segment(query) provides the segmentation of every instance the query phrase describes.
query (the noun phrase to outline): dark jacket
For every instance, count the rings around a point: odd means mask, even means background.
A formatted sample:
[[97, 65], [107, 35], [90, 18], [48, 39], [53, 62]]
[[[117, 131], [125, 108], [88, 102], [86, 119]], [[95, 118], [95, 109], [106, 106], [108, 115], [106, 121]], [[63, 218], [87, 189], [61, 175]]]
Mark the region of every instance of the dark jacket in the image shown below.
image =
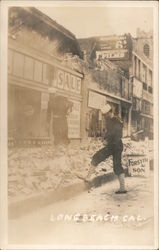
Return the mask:
[[107, 131], [104, 137], [104, 139], [106, 139], [108, 143], [112, 144], [116, 144], [120, 142], [122, 137], [122, 133], [123, 123], [120, 119], [120, 118], [115, 116], [111, 118], [107, 118], [106, 121], [106, 123]]

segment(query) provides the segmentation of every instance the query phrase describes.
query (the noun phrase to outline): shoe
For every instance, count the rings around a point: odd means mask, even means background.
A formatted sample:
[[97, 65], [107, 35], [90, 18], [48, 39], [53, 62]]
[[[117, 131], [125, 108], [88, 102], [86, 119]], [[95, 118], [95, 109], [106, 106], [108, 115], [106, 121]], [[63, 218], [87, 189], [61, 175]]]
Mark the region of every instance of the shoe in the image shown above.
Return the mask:
[[123, 194], [127, 193], [127, 190], [119, 190], [114, 193], [118, 194]]

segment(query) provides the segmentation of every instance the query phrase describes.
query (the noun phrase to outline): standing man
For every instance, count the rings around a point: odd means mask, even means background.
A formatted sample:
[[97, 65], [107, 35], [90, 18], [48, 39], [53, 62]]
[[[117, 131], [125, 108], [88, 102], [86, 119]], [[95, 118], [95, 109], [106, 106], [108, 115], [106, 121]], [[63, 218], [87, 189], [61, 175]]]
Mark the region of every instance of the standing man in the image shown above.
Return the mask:
[[52, 127], [52, 131], [54, 138], [54, 144], [55, 146], [61, 144], [67, 145], [69, 144], [68, 131], [68, 124], [67, 117], [72, 110], [73, 105], [74, 104], [65, 97], [60, 95], [59, 95], [56, 93], [51, 93], [49, 103], [48, 102], [47, 121], [49, 125], [51, 121]]
[[101, 109], [102, 113], [105, 114], [107, 131], [104, 137], [106, 141], [105, 147], [101, 149], [94, 154], [91, 162], [91, 166], [88, 173], [87, 178], [88, 181], [91, 175], [95, 170], [95, 168], [99, 163], [103, 161], [107, 158], [112, 155], [113, 157], [113, 170], [114, 172], [118, 177], [119, 182], [120, 186], [119, 190], [114, 193], [118, 194], [122, 194], [127, 192], [125, 188], [125, 176], [121, 161], [121, 156], [123, 149], [123, 144], [121, 139], [122, 137], [122, 132], [123, 124], [119, 117], [115, 116], [113, 111], [110, 105], [106, 103]]

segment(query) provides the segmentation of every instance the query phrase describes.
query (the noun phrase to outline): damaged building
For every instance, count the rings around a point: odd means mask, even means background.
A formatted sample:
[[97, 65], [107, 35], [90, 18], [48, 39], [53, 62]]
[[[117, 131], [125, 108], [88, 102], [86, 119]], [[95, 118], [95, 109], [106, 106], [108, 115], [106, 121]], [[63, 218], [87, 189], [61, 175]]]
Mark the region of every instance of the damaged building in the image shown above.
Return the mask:
[[[56, 136], [57, 131], [53, 131], [52, 124], [48, 124], [50, 112], [49, 109], [51, 101], [53, 107], [51, 111], [55, 110], [53, 118], [57, 129], [63, 125], [62, 119], [68, 119], [68, 138], [72, 140], [81, 139], [81, 108], [82, 96], [81, 94], [83, 74], [74, 69], [71, 63], [67, 64], [67, 58], [74, 56], [81, 59], [82, 53], [78, 43], [74, 35], [69, 31], [41, 12], [34, 8], [11, 7], [9, 11], [8, 44], [8, 121], [9, 143], [18, 143], [35, 144], [48, 143], [52, 134]], [[66, 113], [68, 105], [70, 105], [70, 110], [69, 114]]]
[[153, 124], [152, 113], [153, 102], [152, 97], [153, 90], [152, 81], [152, 39], [146, 37], [133, 39], [130, 34], [97, 37], [82, 39], [78, 39], [68, 30], [35, 8], [10, 7], [9, 12], [8, 41], [8, 125], [9, 141], [10, 145], [33, 144], [38, 145], [50, 143], [50, 138], [55, 144], [72, 141], [80, 141], [89, 137], [101, 137], [106, 129], [105, 120], [101, 113], [100, 109], [103, 104], [108, 103], [113, 107], [115, 114], [119, 115], [123, 121], [123, 137], [130, 137], [133, 132], [144, 131], [141, 137], [148, 136], [152, 138], [152, 128]]
[[94, 38], [79, 39], [79, 43], [84, 56], [84, 60], [88, 62], [90, 66], [90, 74], [88, 88], [88, 102], [87, 125], [88, 135], [93, 136], [101, 136], [105, 130], [104, 119], [101, 114], [100, 108], [103, 103], [107, 102], [114, 108], [115, 114], [119, 115], [123, 121], [124, 126], [123, 131], [123, 136], [131, 136], [131, 120], [132, 98], [132, 84], [129, 80], [129, 68], [131, 64], [132, 50], [131, 44], [130, 35], [125, 35], [123, 36], [93, 37]]

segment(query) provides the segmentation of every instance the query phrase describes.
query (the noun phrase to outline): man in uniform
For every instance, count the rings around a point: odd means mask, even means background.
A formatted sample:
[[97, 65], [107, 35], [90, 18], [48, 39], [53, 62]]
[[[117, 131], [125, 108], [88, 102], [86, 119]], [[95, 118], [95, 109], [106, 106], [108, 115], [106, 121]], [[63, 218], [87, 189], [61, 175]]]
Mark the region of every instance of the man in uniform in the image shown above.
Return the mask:
[[127, 192], [125, 189], [125, 176], [121, 161], [121, 156], [123, 149], [123, 144], [121, 139], [122, 137], [122, 132], [123, 124], [119, 117], [115, 116], [113, 111], [110, 105], [108, 104], [107, 104], [103, 106], [101, 110], [104, 115], [105, 115], [107, 131], [104, 137], [106, 141], [105, 147], [104, 147], [98, 151], [94, 154], [91, 162], [91, 166], [88, 173], [86, 180], [89, 181], [89, 179], [92, 174], [95, 170], [95, 168], [99, 163], [103, 161], [107, 158], [112, 155], [113, 157], [113, 170], [114, 172], [118, 177], [119, 182], [120, 186], [119, 190], [114, 193], [118, 194], [122, 194]]

